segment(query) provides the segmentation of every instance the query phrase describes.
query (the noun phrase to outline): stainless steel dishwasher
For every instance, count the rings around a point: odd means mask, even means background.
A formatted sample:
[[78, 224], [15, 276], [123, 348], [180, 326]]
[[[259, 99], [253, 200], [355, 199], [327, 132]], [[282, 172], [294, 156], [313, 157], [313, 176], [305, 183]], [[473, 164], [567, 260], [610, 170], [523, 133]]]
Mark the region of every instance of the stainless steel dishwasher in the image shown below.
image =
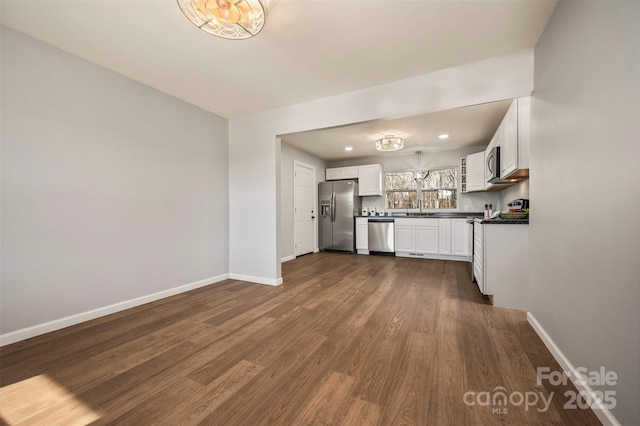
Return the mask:
[[394, 218], [372, 218], [368, 219], [368, 244], [369, 254], [389, 255], [393, 256], [395, 255], [394, 234]]

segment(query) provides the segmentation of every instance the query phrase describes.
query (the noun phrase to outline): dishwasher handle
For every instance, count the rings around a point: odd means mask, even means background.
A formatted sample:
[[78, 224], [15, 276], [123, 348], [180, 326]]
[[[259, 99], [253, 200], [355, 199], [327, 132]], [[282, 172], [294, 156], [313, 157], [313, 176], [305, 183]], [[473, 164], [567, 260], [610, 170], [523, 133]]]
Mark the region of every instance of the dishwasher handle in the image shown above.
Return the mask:
[[368, 222], [394, 222], [394, 219], [392, 218], [381, 218], [371, 219], [372, 218], [368, 219]]

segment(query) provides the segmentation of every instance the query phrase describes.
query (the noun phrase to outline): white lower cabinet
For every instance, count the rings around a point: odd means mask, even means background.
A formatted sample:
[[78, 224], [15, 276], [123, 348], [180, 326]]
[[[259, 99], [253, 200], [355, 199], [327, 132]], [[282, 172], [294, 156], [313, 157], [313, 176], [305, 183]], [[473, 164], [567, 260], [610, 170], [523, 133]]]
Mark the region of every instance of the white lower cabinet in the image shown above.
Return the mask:
[[452, 219], [439, 219], [439, 234], [438, 238], [439, 248], [438, 253], [441, 254], [448, 255], [452, 254], [451, 247], [451, 243], [452, 239], [451, 237], [452, 227], [451, 229]]
[[430, 223], [426, 223], [416, 226], [416, 252], [426, 254], [438, 254], [439, 246], [438, 242], [439, 240], [439, 234], [438, 219], [425, 219], [425, 221], [433, 221]]
[[470, 243], [470, 228], [472, 225], [468, 223], [466, 218], [460, 219], [456, 218], [451, 220], [451, 254], [457, 256], [469, 256]]
[[395, 250], [397, 255], [423, 256], [425, 254], [438, 254], [438, 219], [407, 218], [395, 219]]
[[397, 256], [460, 260], [468, 260], [469, 252], [468, 247], [462, 247], [462, 245], [468, 246], [468, 241], [470, 230], [465, 218], [446, 219], [424, 218], [395, 218], [395, 251]]
[[401, 219], [396, 219], [394, 232], [395, 236], [395, 249], [396, 253], [400, 252], [413, 253], [416, 251], [416, 247], [415, 240], [416, 229], [415, 225], [404, 224]]
[[528, 225], [488, 224], [474, 223], [474, 275], [481, 292], [490, 296], [495, 306], [528, 310], [529, 253], [528, 248]]
[[473, 265], [474, 277], [481, 293], [486, 294], [484, 286], [483, 259], [483, 237], [484, 233], [482, 224], [476, 222], [472, 225], [474, 226], [473, 259]]
[[363, 254], [368, 254], [368, 218], [362, 218], [358, 217], [356, 220], [356, 249], [358, 253]]

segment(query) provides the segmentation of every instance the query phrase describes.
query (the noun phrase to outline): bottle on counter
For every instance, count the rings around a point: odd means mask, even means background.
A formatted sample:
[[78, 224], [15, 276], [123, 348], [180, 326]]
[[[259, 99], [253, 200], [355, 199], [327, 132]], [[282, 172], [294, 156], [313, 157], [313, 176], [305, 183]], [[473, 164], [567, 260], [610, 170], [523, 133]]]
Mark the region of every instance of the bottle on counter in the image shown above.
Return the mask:
[[489, 218], [491, 218], [493, 214], [493, 206], [494, 205], [490, 204], [488, 206], [488, 214]]
[[484, 218], [487, 219], [489, 218], [489, 204], [485, 204], [484, 207]]

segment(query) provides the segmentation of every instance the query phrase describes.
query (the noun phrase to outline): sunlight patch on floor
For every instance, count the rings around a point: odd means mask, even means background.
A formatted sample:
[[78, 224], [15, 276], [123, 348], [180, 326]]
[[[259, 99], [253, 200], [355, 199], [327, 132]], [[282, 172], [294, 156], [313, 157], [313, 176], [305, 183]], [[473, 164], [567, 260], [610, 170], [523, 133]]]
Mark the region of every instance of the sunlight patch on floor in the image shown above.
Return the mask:
[[0, 418], [10, 425], [26, 424], [35, 425], [86, 425], [100, 418], [101, 416], [79, 400], [72, 394], [45, 375], [40, 375], [0, 388]]

